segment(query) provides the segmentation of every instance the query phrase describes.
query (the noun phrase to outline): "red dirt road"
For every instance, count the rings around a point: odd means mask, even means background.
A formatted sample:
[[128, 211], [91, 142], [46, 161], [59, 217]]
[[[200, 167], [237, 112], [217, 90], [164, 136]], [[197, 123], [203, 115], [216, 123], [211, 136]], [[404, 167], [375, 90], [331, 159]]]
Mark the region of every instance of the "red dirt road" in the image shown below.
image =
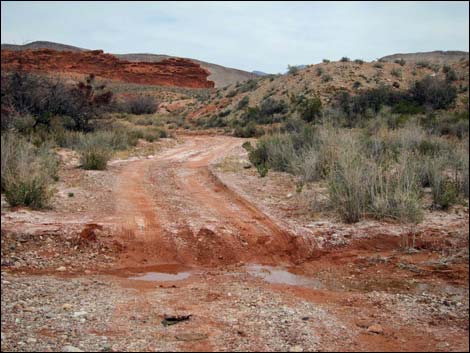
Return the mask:
[[210, 170], [210, 163], [225, 154], [231, 149], [240, 145], [243, 141], [234, 138], [197, 136], [187, 140], [180, 146], [160, 154], [157, 158], [144, 160], [125, 166], [120, 176], [116, 189], [116, 205], [118, 217], [122, 223], [122, 239], [127, 249], [125, 254], [130, 262], [125, 265], [176, 263], [188, 265], [205, 265], [232, 264], [242, 262], [273, 263], [287, 265], [307, 256], [306, 250], [296, 244], [300, 241], [280, 227], [276, 223], [250, 203], [229, 189], [214, 176]]

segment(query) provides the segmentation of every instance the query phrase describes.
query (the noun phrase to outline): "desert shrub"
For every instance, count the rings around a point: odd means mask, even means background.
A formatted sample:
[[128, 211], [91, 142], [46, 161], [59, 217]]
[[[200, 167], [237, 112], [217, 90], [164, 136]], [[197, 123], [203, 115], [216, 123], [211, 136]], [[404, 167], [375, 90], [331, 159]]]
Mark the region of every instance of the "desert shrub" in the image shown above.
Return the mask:
[[26, 206], [39, 209], [48, 206], [49, 201], [53, 194], [53, 191], [50, 186], [51, 182], [58, 179], [58, 171], [59, 161], [56, 155], [50, 149], [50, 145], [44, 145], [37, 148], [22, 137], [12, 133], [7, 133], [1, 135], [1, 185], [7, 201], [11, 206]]
[[288, 74], [290, 75], [294, 75], [298, 74], [299, 68], [296, 66], [294, 66], [288, 65]]
[[216, 115], [214, 115], [208, 118], [200, 118], [196, 121], [198, 126], [202, 126], [204, 128], [208, 128], [223, 127], [228, 126], [224, 118]]
[[324, 74], [321, 79], [322, 81], [322, 82], [326, 83], [331, 81], [333, 80], [332, 76], [328, 74]]
[[452, 105], [457, 97], [457, 93], [455, 88], [447, 82], [434, 77], [429, 76], [417, 82], [410, 88], [410, 94], [414, 101], [422, 105], [428, 105], [435, 109], [445, 109]]
[[330, 60], [328, 59], [323, 59], [322, 62], [325, 63], [330, 63]]
[[364, 64], [364, 60], [360, 59], [356, 59], [353, 61], [357, 64], [362, 65]]
[[352, 139], [343, 141], [343, 147], [333, 165], [328, 177], [328, 186], [329, 200], [331, 205], [344, 222], [353, 223], [362, 219], [366, 211], [369, 196], [367, 187], [370, 183], [370, 176], [366, 161], [362, 158], [357, 145]]
[[398, 220], [405, 223], [419, 223], [422, 219], [423, 214], [421, 204], [421, 196], [418, 173], [413, 162], [416, 156], [405, 154], [393, 170], [388, 170], [386, 166], [376, 164], [372, 173], [376, 175], [371, 179], [370, 196], [370, 204], [367, 208], [374, 218], [380, 219], [389, 218]]
[[159, 128], [156, 128], [152, 129], [146, 129], [143, 133], [143, 139], [144, 139], [149, 142], [153, 142], [159, 140], [160, 138], [164, 138], [167, 137], [167, 132], [163, 129]]
[[405, 60], [402, 58], [398, 59], [397, 59], [393, 62], [399, 64], [400, 66], [404, 66], [406, 64], [406, 60]]
[[322, 76], [324, 73], [324, 69], [321, 67], [317, 67], [315, 70], [315, 74], [318, 76]]
[[241, 85], [238, 90], [240, 91], [238, 92], [244, 93], [246, 92], [255, 90], [258, 86], [258, 82], [255, 80], [252, 79], [247, 81], [242, 84]]
[[438, 73], [440, 71], [441, 67], [439, 64], [435, 63], [434, 63], [430, 65], [430, 68], [433, 72]]
[[11, 107], [15, 115], [29, 115], [35, 118], [33, 129], [45, 125], [48, 129], [51, 125], [51, 118], [55, 116], [68, 116], [74, 124], [69, 128], [77, 130], [91, 130], [90, 121], [111, 108], [113, 96], [112, 92], [106, 90], [106, 86], [95, 82], [95, 75], [88, 76], [85, 81], [74, 85], [69, 85], [60, 80], [34, 74], [19, 71], [11, 73], [2, 76], [1, 96], [2, 102], [2, 116], [4, 107]]
[[445, 77], [446, 81], [451, 82], [458, 80], [458, 78], [457, 74], [454, 69], [449, 69], [449, 70], [445, 72]]
[[362, 83], [361, 85], [361, 82], [357, 81], [355, 81], [352, 86], [354, 88], [352, 89], [357, 89], [361, 87]]
[[414, 65], [418, 68], [431, 68], [431, 63], [429, 61], [425, 60], [421, 60], [421, 61], [416, 62], [416, 65]]
[[112, 157], [112, 147], [108, 143], [109, 139], [113, 137], [103, 131], [102, 133], [91, 133], [84, 135], [80, 142], [78, 150], [80, 156], [80, 160], [83, 169], [90, 170], [102, 170], [106, 169], [108, 160]]
[[158, 109], [159, 104], [153, 96], [147, 95], [137, 95], [127, 99], [122, 105], [122, 110], [128, 113], [137, 115], [148, 114], [154, 114]]
[[349, 62], [350, 60], [351, 59], [345, 56], [341, 58], [340, 61], [341, 62]]
[[134, 124], [136, 125], [147, 126], [152, 126], [150, 125], [158, 126], [162, 125], [162, 121], [156, 117], [152, 116], [147, 116], [145, 117], [141, 117], [135, 120]]
[[245, 138], [256, 137], [262, 136], [264, 134], [264, 130], [256, 126], [256, 122], [252, 121], [245, 126], [237, 126], [234, 131], [234, 136], [239, 137]]
[[319, 97], [315, 96], [310, 98], [306, 98], [305, 96], [299, 96], [296, 102], [296, 109], [299, 113], [301, 119], [307, 122], [316, 122], [321, 115], [322, 111], [322, 103]]
[[249, 96], [244, 96], [239, 102], [237, 106], [237, 109], [240, 110], [246, 108], [249, 104]]
[[400, 78], [402, 77], [402, 71], [401, 69], [393, 68], [391, 71], [391, 75], [395, 77]]
[[235, 89], [230, 91], [226, 94], [226, 97], [231, 98], [237, 95], [238, 93], [239, 92]]
[[374, 68], [382, 69], [384, 67], [383, 63], [379, 62], [375, 62], [373, 65]]

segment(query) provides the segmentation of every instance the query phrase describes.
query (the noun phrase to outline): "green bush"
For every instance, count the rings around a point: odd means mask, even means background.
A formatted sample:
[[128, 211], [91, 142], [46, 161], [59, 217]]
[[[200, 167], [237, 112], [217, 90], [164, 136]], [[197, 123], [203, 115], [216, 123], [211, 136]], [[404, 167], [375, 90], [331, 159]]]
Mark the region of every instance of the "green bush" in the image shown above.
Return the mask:
[[153, 96], [147, 95], [138, 95], [128, 98], [122, 105], [122, 110], [129, 113], [137, 115], [148, 114], [154, 114], [158, 110], [159, 104]]
[[410, 90], [410, 94], [414, 101], [422, 105], [429, 105], [435, 109], [445, 109], [451, 106], [455, 101], [457, 97], [456, 89], [449, 83], [434, 77], [427, 76], [427, 77], [414, 83]]
[[323, 59], [322, 62], [325, 63], [330, 63], [330, 60], [328, 59]]
[[353, 61], [357, 64], [362, 65], [364, 64], [364, 60], [360, 59], [356, 59]]
[[245, 126], [238, 126], [236, 127], [234, 132], [234, 136], [239, 137], [245, 138], [256, 137], [262, 136], [264, 134], [264, 130], [260, 128], [257, 127], [255, 122], [251, 121]]
[[58, 180], [58, 169], [59, 161], [56, 155], [50, 150], [50, 146], [44, 145], [37, 148], [20, 136], [10, 133], [2, 134], [1, 141], [1, 185], [7, 201], [11, 206], [26, 206], [37, 209], [43, 208], [49, 205], [49, 201], [53, 194], [53, 191], [50, 186], [53, 180]]
[[341, 62], [350, 62], [350, 58], [349, 58], [345, 56], [341, 58], [340, 61]]
[[80, 156], [80, 160], [83, 169], [90, 170], [105, 170], [107, 166], [107, 163], [110, 159], [112, 155], [112, 146], [108, 142], [111, 136], [105, 133], [90, 133], [85, 135], [84, 135], [80, 142], [80, 144], [78, 148], [78, 152]]
[[240, 110], [246, 108], [249, 104], [249, 96], [244, 96], [239, 102], [237, 106], [237, 109]]

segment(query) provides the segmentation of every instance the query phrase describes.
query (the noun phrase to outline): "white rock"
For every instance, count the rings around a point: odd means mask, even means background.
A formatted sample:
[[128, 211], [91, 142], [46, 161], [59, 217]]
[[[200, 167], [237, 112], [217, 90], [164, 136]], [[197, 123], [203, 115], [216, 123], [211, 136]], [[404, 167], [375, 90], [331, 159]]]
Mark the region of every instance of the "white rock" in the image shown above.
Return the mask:
[[84, 351], [76, 347], [72, 346], [66, 346], [62, 347], [61, 351], [64, 352], [84, 352]]

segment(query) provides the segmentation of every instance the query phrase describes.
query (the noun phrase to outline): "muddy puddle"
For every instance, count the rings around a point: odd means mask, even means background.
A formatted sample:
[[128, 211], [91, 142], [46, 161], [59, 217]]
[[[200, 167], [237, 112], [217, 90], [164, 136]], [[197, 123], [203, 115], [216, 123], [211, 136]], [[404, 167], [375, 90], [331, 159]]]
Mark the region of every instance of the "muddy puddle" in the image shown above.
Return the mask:
[[157, 282], [174, 281], [178, 281], [186, 279], [190, 277], [194, 272], [190, 268], [179, 265], [173, 264], [166, 264], [164, 265], [160, 265], [148, 267], [140, 268], [129, 268], [123, 269], [118, 272], [110, 273], [120, 277], [124, 277], [130, 280], [144, 281]]
[[254, 265], [248, 265], [245, 267], [249, 274], [253, 276], [261, 278], [265, 281], [269, 283], [276, 284], [282, 284], [294, 286], [299, 286], [308, 288], [317, 289], [324, 288], [320, 281], [306, 276], [295, 274], [282, 267], [278, 267], [262, 265]]

